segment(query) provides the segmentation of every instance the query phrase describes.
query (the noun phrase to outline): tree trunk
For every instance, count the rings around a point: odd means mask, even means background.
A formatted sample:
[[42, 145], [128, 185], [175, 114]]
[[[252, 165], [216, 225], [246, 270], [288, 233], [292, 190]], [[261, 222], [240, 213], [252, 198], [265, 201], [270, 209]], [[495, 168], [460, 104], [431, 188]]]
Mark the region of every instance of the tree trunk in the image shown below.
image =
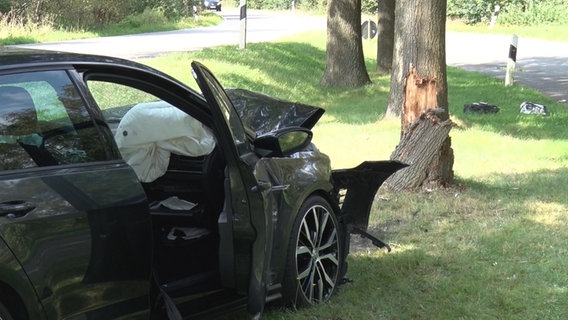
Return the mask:
[[[430, 188], [438, 186], [437, 177], [433, 172], [432, 168], [438, 165], [440, 157], [440, 152], [449, 146], [449, 139], [448, 134], [453, 123], [449, 120], [441, 121], [438, 115], [444, 112], [443, 109], [429, 109], [423, 113], [411, 123], [403, 134], [399, 144], [391, 156], [391, 160], [397, 160], [410, 165], [408, 167], [397, 172], [390, 177], [386, 183], [391, 189], [397, 191], [413, 189], [421, 187]], [[453, 174], [450, 167], [450, 174]]]
[[377, 45], [377, 73], [385, 75], [391, 75], [393, 57], [394, 41], [395, 6], [395, 0], [378, 0], [378, 15], [377, 36], [378, 40]]
[[[395, 44], [388, 109], [402, 111], [401, 124], [401, 140], [391, 158], [410, 164], [409, 168], [403, 170], [397, 174], [405, 177], [393, 177], [388, 184], [398, 190], [415, 188], [419, 186], [430, 187], [445, 186], [453, 181], [453, 155], [450, 138], [448, 134], [451, 127], [448, 110], [445, 49], [445, 32], [446, 0], [398, 0], [396, 4], [395, 37]], [[436, 110], [434, 118], [431, 110]]]
[[326, 67], [320, 83], [325, 86], [335, 87], [354, 88], [368, 84], [371, 82], [365, 67], [362, 44], [361, 23], [361, 0], [329, 0], [327, 18], [327, 50]]

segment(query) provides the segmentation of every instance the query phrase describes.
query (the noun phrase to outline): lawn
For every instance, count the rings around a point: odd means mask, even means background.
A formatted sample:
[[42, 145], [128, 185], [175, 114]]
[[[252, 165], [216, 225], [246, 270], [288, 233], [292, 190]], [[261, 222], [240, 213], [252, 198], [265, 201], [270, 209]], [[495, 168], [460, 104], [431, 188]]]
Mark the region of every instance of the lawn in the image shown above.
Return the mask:
[[101, 27], [85, 29], [81, 28], [66, 28], [54, 26], [52, 22], [47, 19], [37, 24], [26, 20], [22, 17], [17, 16], [14, 19], [7, 15], [0, 15], [0, 45], [10, 45], [36, 43], [94, 38], [108, 36], [122, 35], [185, 29], [215, 25], [221, 22], [222, 18], [215, 14], [210, 12], [203, 12], [198, 20], [192, 17], [182, 18], [174, 21], [170, 21], [163, 16], [159, 11], [149, 11], [138, 15], [129, 17], [122, 22]]
[[[568, 196], [565, 189], [568, 184], [568, 114], [566, 107], [530, 89], [519, 86], [504, 87], [502, 82], [479, 74], [448, 68], [450, 113], [455, 126], [450, 133], [455, 157], [454, 171], [456, 178], [453, 186], [440, 190], [394, 193], [382, 188], [378, 193], [371, 218], [371, 231], [390, 243], [393, 249], [390, 253], [374, 248], [366, 241], [354, 238], [356, 244], [350, 257], [350, 283], [343, 285], [330, 302], [322, 306], [292, 311], [273, 306], [264, 314], [267, 319], [565, 319], [568, 314], [568, 215]], [[141, 61], [174, 75], [195, 88], [189, 69], [190, 60], [199, 60], [209, 67], [225, 86], [245, 88], [324, 107], [327, 112], [314, 129], [315, 142], [321, 150], [330, 155], [335, 168], [354, 166], [363, 160], [387, 159], [398, 143], [400, 128], [399, 120], [383, 120], [389, 85], [387, 78], [371, 73], [373, 84], [356, 90], [328, 89], [318, 85], [325, 63], [325, 35], [321, 32], [308, 32], [271, 43], [250, 44], [245, 51], [229, 46], [188, 53], [170, 55]], [[463, 104], [480, 99], [500, 106], [500, 113], [487, 115], [463, 114]], [[548, 117], [518, 114], [519, 106], [523, 100], [539, 101], [547, 105], [552, 112]], [[367, 69], [374, 70], [375, 43], [365, 43]]]

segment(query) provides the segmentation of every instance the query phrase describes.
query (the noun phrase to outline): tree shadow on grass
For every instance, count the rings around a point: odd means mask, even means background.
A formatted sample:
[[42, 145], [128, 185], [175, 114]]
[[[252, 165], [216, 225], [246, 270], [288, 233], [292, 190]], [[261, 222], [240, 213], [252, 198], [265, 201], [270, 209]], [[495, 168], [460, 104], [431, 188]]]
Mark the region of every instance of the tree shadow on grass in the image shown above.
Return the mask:
[[[567, 251], [565, 240], [568, 235], [568, 219], [564, 212], [568, 204], [568, 198], [563, 187], [568, 184], [568, 167], [554, 170], [540, 170], [532, 173], [496, 175], [494, 183], [480, 183], [468, 180], [461, 180], [465, 187], [462, 197], [470, 197], [467, 202], [474, 206], [471, 211], [449, 212], [445, 206], [429, 209], [427, 214], [408, 214], [424, 201], [433, 201], [428, 194], [417, 194], [418, 201], [402, 201], [390, 209], [399, 212], [374, 228], [378, 230], [390, 224], [386, 235], [394, 250], [389, 253], [375, 249], [356, 252], [351, 256], [349, 276], [354, 282], [338, 295], [342, 303], [353, 305], [356, 310], [367, 310], [378, 304], [383, 319], [455, 319], [460, 318], [483, 319], [496, 319], [506, 315], [512, 319], [543, 319], [562, 318], [568, 311], [568, 275], [562, 271], [568, 268]], [[362, 311], [357, 317], [368, 317]], [[446, 195], [454, 198], [454, 190]]]
[[[349, 277], [353, 282], [341, 289], [337, 297], [347, 310], [362, 310], [352, 318], [370, 318], [367, 313], [376, 308], [382, 313], [381, 319], [497, 319], [504, 315], [518, 319], [560, 318], [567, 311], [564, 302], [568, 297], [565, 285], [568, 278], [564, 273], [558, 274], [558, 270], [565, 270], [567, 264], [555, 256], [555, 249], [542, 249], [540, 245], [550, 230], [545, 226], [535, 223], [529, 223], [522, 225], [517, 224], [498, 229], [490, 228], [474, 239], [463, 237], [462, 242], [470, 241], [467, 249], [453, 248], [438, 250], [429, 246], [445, 247], [444, 241], [455, 242], [458, 246], [462, 235], [453, 233], [425, 245], [417, 244], [413, 250], [395, 250], [391, 253], [378, 255], [351, 255]], [[530, 229], [529, 233], [523, 233], [523, 228]]]
[[[480, 199], [493, 196], [494, 199], [502, 198], [513, 199], [518, 199], [519, 202], [528, 203], [542, 202], [545, 203], [556, 203], [564, 206], [568, 206], [568, 195], [565, 188], [568, 184], [568, 168], [561, 168], [553, 170], [544, 169], [529, 173], [509, 174], [495, 174], [494, 178], [492, 183], [482, 183], [478, 181], [467, 179], [458, 179], [458, 183], [462, 184], [471, 189], [480, 195]], [[568, 161], [568, 149], [562, 158], [556, 161]]]

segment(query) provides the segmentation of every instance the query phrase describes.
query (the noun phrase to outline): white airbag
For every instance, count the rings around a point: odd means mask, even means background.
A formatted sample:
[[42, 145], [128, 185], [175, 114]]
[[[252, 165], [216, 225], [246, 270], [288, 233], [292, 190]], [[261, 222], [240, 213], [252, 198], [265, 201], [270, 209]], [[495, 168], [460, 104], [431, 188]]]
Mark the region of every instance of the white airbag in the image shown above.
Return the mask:
[[164, 174], [168, 166], [171, 153], [194, 157], [201, 156], [211, 153], [215, 146], [215, 140], [211, 131], [197, 120], [164, 101], [137, 104], [124, 115], [117, 128], [115, 135], [115, 139], [121, 153], [126, 162], [133, 168], [141, 182], [152, 182]]

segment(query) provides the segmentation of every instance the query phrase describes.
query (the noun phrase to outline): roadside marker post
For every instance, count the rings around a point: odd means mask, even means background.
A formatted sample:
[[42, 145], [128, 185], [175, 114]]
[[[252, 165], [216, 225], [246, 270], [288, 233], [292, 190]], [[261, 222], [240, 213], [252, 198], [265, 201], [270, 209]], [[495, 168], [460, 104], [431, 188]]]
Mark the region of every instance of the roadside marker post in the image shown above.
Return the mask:
[[516, 65], [517, 50], [518, 42], [518, 36], [514, 34], [513, 34], [509, 48], [509, 52], [505, 79], [505, 86], [509, 86], [513, 84], [514, 80], [514, 73]]
[[246, 0], [240, 0], [239, 8], [240, 10], [240, 32], [239, 49], [245, 49], [246, 47], [246, 39], [247, 19]]
[[493, 28], [496, 23], [500, 10], [500, 5], [496, 4], [498, 5], [495, 5], [493, 13], [491, 19], [490, 23], [489, 28]]

